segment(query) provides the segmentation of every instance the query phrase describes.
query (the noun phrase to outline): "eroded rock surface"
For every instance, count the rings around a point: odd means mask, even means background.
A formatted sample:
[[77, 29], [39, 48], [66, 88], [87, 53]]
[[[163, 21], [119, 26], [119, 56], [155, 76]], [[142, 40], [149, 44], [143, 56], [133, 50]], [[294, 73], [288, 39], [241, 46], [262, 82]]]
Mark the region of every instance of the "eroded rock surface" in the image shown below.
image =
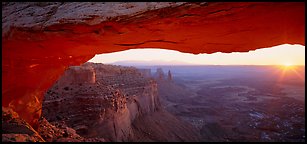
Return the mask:
[[44, 140], [28, 123], [21, 118], [20, 119], [19, 115], [10, 108], [4, 107], [2, 107], [2, 142], [44, 142]]
[[105, 142], [105, 139], [101, 138], [85, 138], [76, 133], [76, 131], [65, 124], [65, 121], [59, 121], [50, 123], [43, 117], [41, 117], [39, 121], [39, 127], [38, 132], [43, 139], [48, 142]]
[[[192, 141], [197, 141], [199, 137], [198, 132], [193, 127], [186, 123], [182, 122], [167, 112], [161, 109], [159, 98], [157, 94], [157, 84], [153, 79], [145, 78], [136, 68], [89, 63], [86, 63], [80, 66], [70, 67], [65, 73], [56, 83], [52, 88], [47, 91], [43, 104], [43, 115], [51, 122], [55, 122], [64, 121], [67, 125], [75, 130], [80, 135], [89, 138], [104, 138], [108, 141]], [[95, 79], [95, 83], [89, 83], [85, 81], [81, 83], [77, 78], [85, 75]], [[161, 130], [153, 135], [146, 135], [146, 131], [140, 128], [153, 129]], [[69, 75], [73, 72], [77, 73], [81, 75]], [[188, 135], [182, 131], [192, 133], [192, 135]], [[162, 138], [158, 135], [164, 135]], [[157, 116], [160, 114], [165, 116]], [[166, 139], [169, 135], [170, 139]], [[171, 120], [173, 123], [169, 124]], [[140, 126], [146, 124], [146, 126]]]
[[2, 107], [2, 142], [105, 142], [105, 139], [101, 138], [85, 138], [77, 134], [75, 130], [69, 127], [62, 121], [57, 122], [49, 123], [45, 118], [41, 117], [38, 122], [39, 122], [39, 126], [37, 131], [35, 130], [15, 112], [10, 108], [4, 107]]

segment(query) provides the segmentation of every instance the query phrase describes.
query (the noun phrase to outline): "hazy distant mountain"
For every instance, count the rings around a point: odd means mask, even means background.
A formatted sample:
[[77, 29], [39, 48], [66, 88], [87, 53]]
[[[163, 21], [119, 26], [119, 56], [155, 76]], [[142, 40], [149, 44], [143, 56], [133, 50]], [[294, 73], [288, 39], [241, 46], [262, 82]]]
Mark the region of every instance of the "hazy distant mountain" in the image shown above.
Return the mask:
[[137, 60], [133, 61], [134, 60], [130, 61], [118, 61], [113, 63], [109, 63], [115, 65], [131, 66], [148, 66], [152, 65], [150, 66], [156, 65], [154, 66], [159, 65], [192, 65], [194, 64], [185, 62], [177, 61], [162, 61], [158, 60], [146, 61], [135, 61]]

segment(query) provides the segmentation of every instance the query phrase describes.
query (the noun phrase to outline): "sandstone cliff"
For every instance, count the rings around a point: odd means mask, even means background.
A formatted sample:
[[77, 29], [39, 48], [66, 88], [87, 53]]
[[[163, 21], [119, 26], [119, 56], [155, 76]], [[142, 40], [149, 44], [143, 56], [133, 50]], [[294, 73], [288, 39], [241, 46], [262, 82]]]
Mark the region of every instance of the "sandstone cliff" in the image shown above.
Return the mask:
[[[161, 108], [160, 102], [157, 93], [157, 84], [153, 79], [145, 78], [137, 69], [130, 67], [126, 67], [106, 65], [100, 64], [86, 63], [81, 66], [68, 69], [65, 73], [46, 94], [43, 104], [43, 115], [49, 121], [53, 122], [60, 121], [64, 121], [68, 126], [73, 128], [76, 132], [82, 136], [90, 138], [104, 138], [108, 141], [197, 141], [199, 137], [198, 132], [191, 126], [186, 123], [182, 122]], [[87, 80], [80, 81], [80, 77], [87, 77]], [[79, 73], [76, 75], [70, 75], [73, 73]], [[93, 84], [93, 79], [95, 79]]]

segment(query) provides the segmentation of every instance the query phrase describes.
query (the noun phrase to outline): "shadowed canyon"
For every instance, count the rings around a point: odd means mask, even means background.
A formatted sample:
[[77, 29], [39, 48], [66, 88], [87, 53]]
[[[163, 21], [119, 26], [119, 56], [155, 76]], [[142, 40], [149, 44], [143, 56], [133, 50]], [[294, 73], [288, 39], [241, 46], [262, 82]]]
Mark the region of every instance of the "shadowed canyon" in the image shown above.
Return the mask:
[[[222, 52], [244, 52], [284, 44], [296, 44], [305, 45], [305, 2], [199, 2], [195, 3], [183, 2], [74, 2], [2, 2], [2, 141], [65, 141], [88, 142], [131, 141], [288, 141], [305, 141], [304, 105], [301, 86], [305, 83], [292, 77], [285, 81], [290, 85], [281, 84], [275, 88], [274, 76], [257, 74], [251, 79], [266, 78], [274, 79], [259, 87], [260, 81], [251, 82], [248, 75], [239, 78], [234, 72], [230, 72], [229, 77], [225, 77], [221, 74], [195, 75], [180, 73], [180, 70], [164, 71], [171, 68], [161, 68], [154, 74], [150, 71], [151, 67], [139, 68], [90, 63], [85, 63], [97, 54], [108, 53], [132, 49], [153, 47], [195, 54]], [[275, 99], [279, 105], [272, 105], [270, 113], [262, 109]], [[250, 127], [239, 127], [235, 122], [249, 123]], [[211, 98], [213, 92], [219, 96], [215, 99]], [[224, 102], [224, 107], [216, 107], [220, 102]], [[278, 118], [270, 124], [263, 122]], [[282, 98], [271, 98], [281, 94]], [[264, 97], [254, 97], [266, 93]], [[299, 95], [294, 98], [287, 95]], [[287, 113], [283, 113], [286, 109], [290, 109]], [[304, 75], [304, 70], [298, 72]], [[229, 120], [222, 118], [227, 116]], [[289, 91], [282, 90], [289, 88]], [[242, 121], [237, 120], [241, 117]]]

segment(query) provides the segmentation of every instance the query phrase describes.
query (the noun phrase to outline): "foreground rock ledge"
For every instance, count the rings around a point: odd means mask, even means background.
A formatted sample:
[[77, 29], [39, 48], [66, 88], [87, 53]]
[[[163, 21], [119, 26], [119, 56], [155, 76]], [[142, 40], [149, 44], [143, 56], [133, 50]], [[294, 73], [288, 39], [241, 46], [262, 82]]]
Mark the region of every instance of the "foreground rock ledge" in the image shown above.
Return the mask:
[[13, 109], [35, 129], [38, 129], [37, 122], [41, 114], [41, 110], [43, 93], [55, 82], [68, 66], [81, 64], [89, 60], [96, 54], [106, 53], [136, 48], [154, 47], [196, 54], [201, 53], [228, 52], [244, 52], [260, 48], [269, 47], [285, 43], [305, 45], [304, 41], [305, 31], [305, 8], [304, 3], [287, 2], [273, 3], [253, 3], [246, 3], [2, 3], [2, 85], [2, 106], [8, 106]]

